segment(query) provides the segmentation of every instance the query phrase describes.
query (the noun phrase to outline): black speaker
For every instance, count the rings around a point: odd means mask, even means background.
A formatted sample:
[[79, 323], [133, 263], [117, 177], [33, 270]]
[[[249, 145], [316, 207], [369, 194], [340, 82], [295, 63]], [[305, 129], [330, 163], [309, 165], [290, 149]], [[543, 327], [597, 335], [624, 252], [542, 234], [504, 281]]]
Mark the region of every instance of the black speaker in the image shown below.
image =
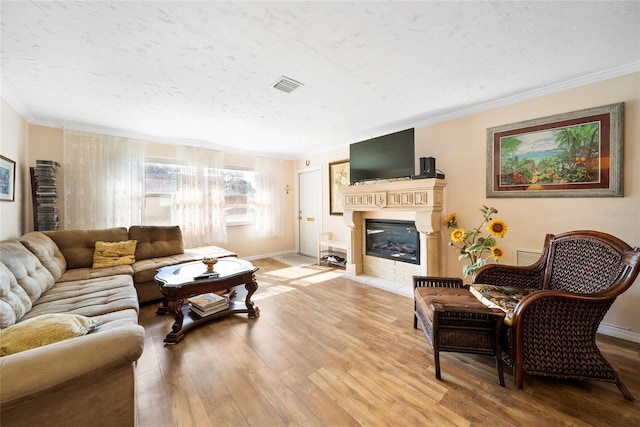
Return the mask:
[[420, 157], [420, 175], [425, 175], [435, 177], [436, 175], [436, 159], [432, 157]]

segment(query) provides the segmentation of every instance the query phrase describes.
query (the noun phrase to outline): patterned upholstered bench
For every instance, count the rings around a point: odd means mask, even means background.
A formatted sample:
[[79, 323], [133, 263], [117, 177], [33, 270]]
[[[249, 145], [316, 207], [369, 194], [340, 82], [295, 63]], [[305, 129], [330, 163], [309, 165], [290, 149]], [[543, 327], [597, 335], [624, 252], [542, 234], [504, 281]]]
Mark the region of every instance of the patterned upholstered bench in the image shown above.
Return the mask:
[[499, 384], [504, 387], [504, 381], [502, 364], [499, 358], [500, 352], [499, 333], [506, 313], [500, 309], [487, 307], [462, 286], [462, 280], [458, 278], [446, 278], [414, 276], [414, 329], [419, 322], [433, 350], [434, 356], [436, 378], [441, 379], [439, 352], [442, 351], [492, 355], [496, 358], [496, 366]]

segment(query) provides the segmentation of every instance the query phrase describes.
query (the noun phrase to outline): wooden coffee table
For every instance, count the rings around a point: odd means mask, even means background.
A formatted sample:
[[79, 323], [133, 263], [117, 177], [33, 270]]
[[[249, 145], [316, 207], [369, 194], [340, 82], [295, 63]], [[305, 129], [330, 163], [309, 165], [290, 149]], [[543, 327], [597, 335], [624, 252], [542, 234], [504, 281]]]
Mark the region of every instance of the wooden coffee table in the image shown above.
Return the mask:
[[[214, 278], [194, 279], [195, 277], [205, 273], [207, 268], [201, 261], [197, 261], [159, 268], [155, 277], [160, 291], [164, 296], [163, 305], [157, 310], [157, 314], [164, 314], [171, 313], [176, 319], [164, 342], [174, 344], [178, 342], [187, 332], [199, 325], [221, 317], [236, 313], [248, 313], [249, 318], [259, 318], [259, 308], [255, 306], [251, 299], [258, 287], [255, 277], [255, 273], [258, 269], [248, 261], [235, 258], [219, 258], [213, 270], [220, 275]], [[228, 309], [203, 317], [191, 311], [185, 301], [191, 296], [211, 292], [219, 292], [227, 290], [230, 298], [230, 305]], [[235, 292], [235, 287], [244, 284], [247, 292], [244, 302], [234, 300]]]

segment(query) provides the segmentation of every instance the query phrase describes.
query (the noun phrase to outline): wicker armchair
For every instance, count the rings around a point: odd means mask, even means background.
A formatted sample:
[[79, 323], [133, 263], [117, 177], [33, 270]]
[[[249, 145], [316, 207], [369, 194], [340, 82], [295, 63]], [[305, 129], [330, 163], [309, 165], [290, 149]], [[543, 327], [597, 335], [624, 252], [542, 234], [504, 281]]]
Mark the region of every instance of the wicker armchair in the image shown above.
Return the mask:
[[542, 255], [535, 264], [525, 267], [518, 267], [494, 264], [485, 266], [477, 271], [472, 278], [473, 283], [533, 289], [537, 290], [523, 297], [516, 306], [511, 327], [502, 329], [501, 340], [502, 360], [513, 368], [516, 386], [522, 390], [524, 374], [583, 380], [595, 380], [615, 383], [626, 399], [635, 400], [596, 345], [596, 332], [601, 321], [617, 296], [630, 287], [640, 272], [640, 248], [633, 248], [614, 236], [594, 231], [574, 231], [556, 235], [547, 235]]

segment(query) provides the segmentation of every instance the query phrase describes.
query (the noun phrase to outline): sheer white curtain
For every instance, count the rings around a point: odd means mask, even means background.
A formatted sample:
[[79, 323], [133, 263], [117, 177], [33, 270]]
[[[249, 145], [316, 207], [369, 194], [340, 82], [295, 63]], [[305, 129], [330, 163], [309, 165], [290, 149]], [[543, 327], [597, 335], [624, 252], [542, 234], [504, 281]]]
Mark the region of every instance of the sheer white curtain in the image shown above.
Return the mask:
[[284, 191], [284, 161], [279, 159], [256, 157], [256, 203], [257, 207], [256, 218], [257, 237], [266, 238], [280, 236], [284, 236], [285, 224], [284, 218], [285, 214], [284, 199], [283, 195]]
[[178, 146], [177, 151], [177, 161], [178, 165], [177, 186], [175, 209], [175, 217], [182, 230], [185, 247], [193, 247], [227, 242], [225, 217], [224, 170], [224, 153], [220, 151], [192, 147]]
[[64, 155], [62, 171], [64, 178], [64, 228], [69, 229], [92, 229], [116, 227], [127, 227], [142, 223], [144, 204], [144, 179], [145, 157], [147, 144], [143, 141], [127, 138], [65, 130], [63, 135]]

